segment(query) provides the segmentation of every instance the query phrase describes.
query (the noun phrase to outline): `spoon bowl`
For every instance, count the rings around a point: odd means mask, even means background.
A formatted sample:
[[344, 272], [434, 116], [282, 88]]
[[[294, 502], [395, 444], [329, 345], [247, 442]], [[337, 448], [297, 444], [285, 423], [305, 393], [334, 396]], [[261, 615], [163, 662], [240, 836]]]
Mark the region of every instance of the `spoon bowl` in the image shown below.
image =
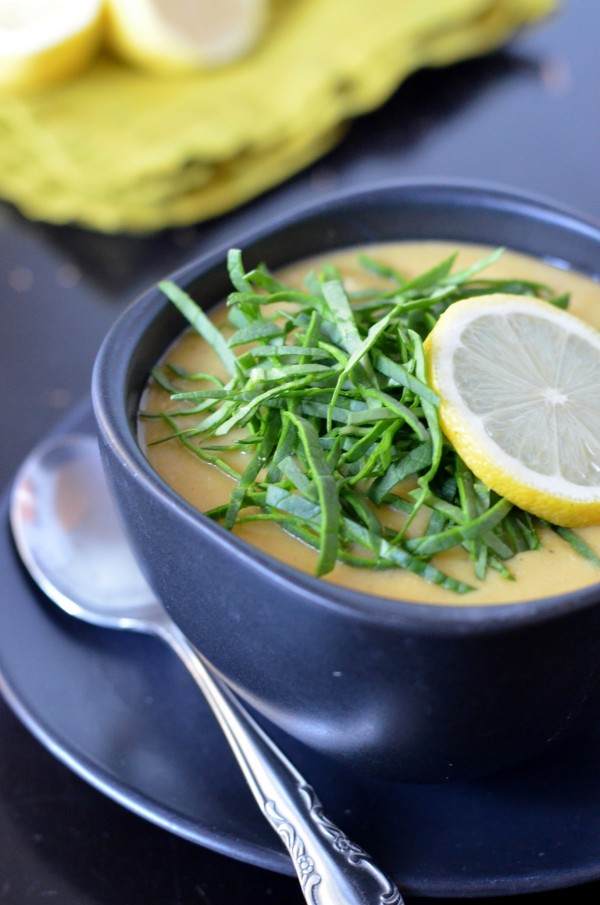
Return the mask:
[[30, 575], [51, 600], [72, 616], [105, 628], [128, 629], [158, 636], [168, 643], [190, 672], [218, 720], [261, 811], [287, 847], [294, 864], [306, 901], [318, 905], [401, 905], [402, 898], [394, 883], [383, 874], [364, 850], [349, 840], [324, 814], [321, 803], [312, 788], [192, 646], [152, 594], [130, 550], [104, 476], [96, 439], [88, 435], [72, 435], [49, 439], [30, 454], [16, 476], [11, 495], [10, 522], [17, 549]]
[[[109, 628], [128, 628], [146, 631], [153, 621], [164, 613], [142, 575], [125, 537], [108, 488], [98, 453], [97, 441], [93, 436], [82, 434], [47, 440], [25, 461], [14, 484], [11, 505], [11, 527], [20, 556], [35, 581], [50, 598], [69, 614], [94, 624]], [[73, 588], [77, 588], [77, 599], [73, 595]]]

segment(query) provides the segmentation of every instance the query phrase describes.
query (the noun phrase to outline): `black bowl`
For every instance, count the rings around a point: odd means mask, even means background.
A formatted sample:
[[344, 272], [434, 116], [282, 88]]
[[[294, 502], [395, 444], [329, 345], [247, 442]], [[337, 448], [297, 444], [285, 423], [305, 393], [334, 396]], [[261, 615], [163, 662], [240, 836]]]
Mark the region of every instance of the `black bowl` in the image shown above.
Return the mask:
[[[600, 586], [537, 601], [491, 606], [438, 606], [377, 598], [325, 583], [268, 557], [235, 537], [187, 504], [153, 471], [136, 441], [136, 412], [148, 372], [185, 324], [159, 291], [153, 288], [126, 311], [107, 336], [99, 353], [93, 377], [93, 400], [105, 466], [143, 572], [177, 624], [234, 689], [266, 718], [306, 744], [355, 768], [405, 781], [433, 781], [485, 774], [536, 754], [597, 714], [600, 703]], [[546, 202], [485, 185], [429, 183], [386, 184], [338, 195], [259, 229], [229, 244], [242, 248], [247, 267], [266, 260], [272, 268], [339, 247], [390, 240], [437, 239], [501, 245], [545, 259], [559, 261], [592, 276], [600, 264], [600, 227]], [[191, 263], [171, 277], [210, 307], [229, 292], [225, 248]]]

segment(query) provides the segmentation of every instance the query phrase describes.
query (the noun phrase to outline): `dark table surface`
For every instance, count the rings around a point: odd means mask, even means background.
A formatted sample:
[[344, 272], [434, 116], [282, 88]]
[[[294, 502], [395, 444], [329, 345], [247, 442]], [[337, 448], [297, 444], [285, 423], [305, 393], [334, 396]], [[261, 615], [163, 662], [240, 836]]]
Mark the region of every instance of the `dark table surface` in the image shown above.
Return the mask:
[[[560, 13], [541, 26], [518, 37], [502, 51], [440, 71], [421, 72], [406, 82], [383, 108], [355, 123], [339, 147], [295, 178], [238, 211], [208, 224], [170, 231], [150, 238], [115, 237], [27, 222], [9, 206], [0, 206], [0, 485], [6, 486], [26, 452], [87, 394], [93, 359], [103, 336], [123, 307], [154, 281], [198, 253], [226, 243], [257, 222], [332, 190], [386, 178], [456, 177], [492, 181], [545, 196], [600, 220], [600, 53], [600, 4], [593, 0], [569, 0]], [[243, 901], [290, 905], [303, 900], [294, 880], [205, 850], [142, 819], [98, 792], [57, 760], [22, 726], [9, 707], [0, 700], [0, 902], [15, 905], [55, 902], [67, 905], [193, 905], [225, 905]], [[579, 903], [600, 892], [600, 879], [587, 885], [530, 894], [529, 901]], [[3, 596], [0, 578], [0, 606], [11, 605]]]

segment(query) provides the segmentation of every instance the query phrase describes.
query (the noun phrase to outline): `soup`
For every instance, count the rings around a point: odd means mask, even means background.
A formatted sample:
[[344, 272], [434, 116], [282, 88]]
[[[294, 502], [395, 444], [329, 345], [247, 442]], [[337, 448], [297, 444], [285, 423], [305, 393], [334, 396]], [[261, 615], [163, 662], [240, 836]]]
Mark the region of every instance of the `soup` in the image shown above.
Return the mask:
[[[468, 593], [460, 594], [429, 582], [408, 570], [399, 568], [376, 570], [358, 567], [339, 562], [322, 579], [371, 594], [420, 602], [459, 605], [507, 603], [557, 594], [600, 581], [600, 567], [577, 553], [572, 546], [550, 529], [540, 528], [541, 548], [517, 553], [507, 564], [513, 579], [489, 569], [483, 581], [474, 577], [472, 561], [464, 549], [456, 547], [436, 555], [431, 564], [450, 576], [473, 587]], [[141, 409], [144, 414], [139, 423], [140, 440], [153, 467], [175, 490], [201, 511], [209, 511], [227, 502], [235, 485], [233, 480], [214, 466], [204, 462], [177, 440], [165, 440], [172, 432], [172, 427], [159, 417], [150, 417], [175, 411], [181, 404], [172, 401], [168, 392], [151, 380], [142, 401]], [[485, 271], [485, 278], [526, 280], [551, 286], [556, 294], [571, 293], [570, 311], [600, 329], [600, 285], [576, 273], [511, 252], [506, 252]], [[313, 548], [286, 533], [272, 520], [236, 524], [233, 531], [243, 539], [273, 556], [309, 573], [315, 573], [318, 554]], [[401, 272], [408, 279], [434, 266], [458, 250], [455, 244], [434, 242], [404, 243], [369, 246], [366, 250], [370, 257]], [[374, 277], [358, 265], [356, 248], [291, 265], [276, 275], [281, 282], [300, 287], [306, 274], [326, 262], [333, 262], [343, 275], [345, 285], [354, 292], [374, 284]], [[197, 333], [188, 330], [168, 351], [163, 361], [192, 373], [223, 374], [223, 368], [215, 353]], [[476, 246], [461, 246], [454, 269], [470, 266], [490, 251]], [[600, 525], [576, 531], [594, 552], [600, 555]], [[214, 321], [223, 321], [226, 313], [223, 308], [215, 310]]]

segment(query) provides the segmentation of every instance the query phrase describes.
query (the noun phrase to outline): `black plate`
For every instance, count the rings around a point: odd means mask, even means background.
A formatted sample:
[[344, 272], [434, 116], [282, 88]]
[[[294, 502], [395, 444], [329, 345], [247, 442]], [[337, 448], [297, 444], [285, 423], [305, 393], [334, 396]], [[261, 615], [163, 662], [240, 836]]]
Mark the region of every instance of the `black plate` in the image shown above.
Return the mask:
[[[90, 627], [60, 613], [35, 587], [22, 569], [10, 538], [6, 497], [0, 507], [0, 689], [21, 720], [50, 751], [95, 787], [139, 815], [205, 847], [277, 872], [291, 873], [290, 864], [275, 834], [260, 816], [214, 720], [189, 676], [167, 648], [154, 639]], [[570, 886], [600, 877], [600, 726], [597, 730], [538, 760], [476, 783], [435, 786], [414, 786], [358, 779], [273, 731], [278, 741], [317, 789], [330, 816], [373, 855], [407, 894], [446, 897], [504, 895]], [[57, 428], [57, 433], [94, 429], [88, 400]]]

